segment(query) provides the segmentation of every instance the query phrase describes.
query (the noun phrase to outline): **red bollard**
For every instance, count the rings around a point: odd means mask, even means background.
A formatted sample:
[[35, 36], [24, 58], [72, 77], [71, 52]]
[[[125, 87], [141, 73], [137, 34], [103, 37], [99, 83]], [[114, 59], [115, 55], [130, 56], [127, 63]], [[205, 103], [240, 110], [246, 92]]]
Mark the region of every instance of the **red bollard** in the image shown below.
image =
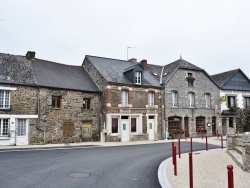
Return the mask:
[[233, 166], [232, 165], [228, 165], [227, 167], [228, 171], [228, 188], [234, 188], [233, 172]]
[[221, 147], [223, 150], [223, 135], [221, 135]]
[[172, 162], [174, 166], [174, 142], [172, 142]]
[[180, 143], [180, 139], [178, 139], [178, 150], [179, 158], [181, 158], [181, 154]]
[[190, 151], [192, 154], [192, 137], [190, 137]]
[[189, 172], [190, 184], [190, 188], [193, 188], [193, 165], [192, 154], [190, 151], [189, 156]]
[[208, 151], [208, 146], [207, 135], [206, 138], [206, 151]]
[[176, 146], [174, 146], [174, 175], [177, 176], [177, 166], [176, 153]]

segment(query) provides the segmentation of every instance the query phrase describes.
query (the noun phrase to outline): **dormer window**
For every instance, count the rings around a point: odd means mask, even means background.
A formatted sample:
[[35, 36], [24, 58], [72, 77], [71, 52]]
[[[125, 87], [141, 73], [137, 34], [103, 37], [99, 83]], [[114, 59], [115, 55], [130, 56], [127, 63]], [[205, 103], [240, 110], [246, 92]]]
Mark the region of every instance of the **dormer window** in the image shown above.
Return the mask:
[[194, 78], [192, 73], [188, 73], [188, 77], [187, 75], [186, 79], [188, 82], [188, 86], [194, 86], [194, 82], [195, 78]]
[[135, 72], [135, 84], [141, 84], [141, 74], [143, 73], [139, 72]]

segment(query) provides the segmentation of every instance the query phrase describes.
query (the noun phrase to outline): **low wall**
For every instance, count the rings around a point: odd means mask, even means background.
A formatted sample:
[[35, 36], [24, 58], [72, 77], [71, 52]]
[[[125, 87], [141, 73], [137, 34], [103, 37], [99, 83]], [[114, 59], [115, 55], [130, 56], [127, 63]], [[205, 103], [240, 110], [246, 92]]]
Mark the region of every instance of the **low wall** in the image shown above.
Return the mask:
[[246, 132], [243, 134], [228, 134], [227, 137], [227, 149], [229, 150], [233, 150], [238, 146], [242, 147], [242, 153], [243, 169], [246, 169], [249, 173], [250, 171], [250, 132]]

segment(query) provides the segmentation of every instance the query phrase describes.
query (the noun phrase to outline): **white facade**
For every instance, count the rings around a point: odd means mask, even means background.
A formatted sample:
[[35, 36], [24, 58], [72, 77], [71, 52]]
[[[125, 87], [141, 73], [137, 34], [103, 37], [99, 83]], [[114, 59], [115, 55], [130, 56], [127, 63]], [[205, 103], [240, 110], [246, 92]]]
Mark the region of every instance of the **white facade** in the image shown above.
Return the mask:
[[8, 145], [28, 145], [29, 143], [29, 119], [32, 118], [38, 118], [38, 115], [16, 115], [4, 114], [0, 114], [0, 119], [7, 119], [9, 124], [9, 134], [7, 135], [1, 135], [0, 138], [0, 144], [1, 146]]

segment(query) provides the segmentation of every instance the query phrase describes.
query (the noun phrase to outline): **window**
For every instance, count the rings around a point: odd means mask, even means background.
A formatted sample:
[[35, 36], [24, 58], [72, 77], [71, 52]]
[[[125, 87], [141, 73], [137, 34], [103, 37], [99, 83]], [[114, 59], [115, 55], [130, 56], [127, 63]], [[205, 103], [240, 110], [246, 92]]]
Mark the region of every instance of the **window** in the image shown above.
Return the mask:
[[192, 92], [188, 93], [188, 103], [189, 107], [194, 107], [195, 100], [195, 96], [194, 93], [190, 93]]
[[148, 105], [152, 107], [153, 105], [154, 107], [154, 93], [153, 92], [149, 92], [148, 95]]
[[188, 73], [188, 76], [186, 78], [188, 82], [188, 86], [193, 86], [194, 84], [194, 82], [195, 78], [194, 78], [192, 73]]
[[132, 134], [133, 132], [137, 132], [137, 119], [135, 118], [131, 118], [131, 130]]
[[83, 109], [90, 109], [90, 99], [88, 98], [83, 98]]
[[118, 118], [112, 118], [112, 133], [118, 133]]
[[9, 132], [9, 128], [10, 120], [8, 119], [0, 119], [0, 136], [7, 136]]
[[61, 96], [52, 96], [52, 107], [55, 108], [60, 108], [61, 106]]
[[63, 125], [63, 136], [66, 137], [70, 137], [74, 135], [74, 130], [75, 130], [74, 126], [74, 122], [64, 122]]
[[205, 93], [205, 107], [209, 108], [211, 103], [211, 98], [209, 93]]
[[141, 72], [135, 72], [135, 84], [141, 84]]
[[0, 108], [6, 109], [10, 108], [10, 91], [6, 91], [0, 90]]
[[17, 136], [26, 136], [26, 119], [17, 119]]
[[177, 129], [181, 129], [181, 118], [179, 117], [169, 117], [168, 120], [168, 129], [171, 130]]
[[250, 107], [250, 97], [244, 97], [244, 105], [245, 109], [246, 107]]
[[172, 106], [177, 106], [177, 91], [172, 91]]
[[201, 128], [204, 128], [205, 130], [205, 117], [200, 116], [196, 118], [196, 131]]
[[128, 91], [126, 90], [122, 90], [122, 97], [121, 95], [122, 101], [122, 106], [128, 106]]
[[227, 102], [228, 108], [235, 107], [236, 107], [235, 98], [235, 96], [227, 96]]

